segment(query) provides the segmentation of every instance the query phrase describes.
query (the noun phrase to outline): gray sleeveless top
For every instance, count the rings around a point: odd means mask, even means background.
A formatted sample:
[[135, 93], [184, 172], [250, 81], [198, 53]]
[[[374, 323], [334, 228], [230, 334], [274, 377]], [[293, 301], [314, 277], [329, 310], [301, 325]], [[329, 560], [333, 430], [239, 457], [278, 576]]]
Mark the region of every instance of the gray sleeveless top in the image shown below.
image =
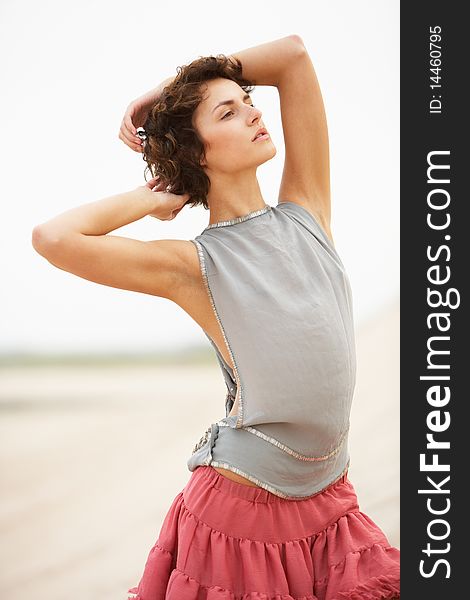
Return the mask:
[[[215, 351], [226, 384], [225, 417], [210, 425], [194, 448], [186, 466], [192, 471], [202, 464], [231, 470], [278, 496], [289, 499], [302, 499], [316, 494], [343, 476], [349, 467], [348, 434], [350, 412], [356, 376], [356, 360], [351, 287], [340, 257], [323, 229], [309, 211], [296, 203], [288, 201], [264, 208], [231, 220], [212, 224], [192, 241], [196, 245], [204, 283], [235, 369], [229, 366], [210, 337], [206, 334]], [[238, 394], [238, 414], [228, 417]]]

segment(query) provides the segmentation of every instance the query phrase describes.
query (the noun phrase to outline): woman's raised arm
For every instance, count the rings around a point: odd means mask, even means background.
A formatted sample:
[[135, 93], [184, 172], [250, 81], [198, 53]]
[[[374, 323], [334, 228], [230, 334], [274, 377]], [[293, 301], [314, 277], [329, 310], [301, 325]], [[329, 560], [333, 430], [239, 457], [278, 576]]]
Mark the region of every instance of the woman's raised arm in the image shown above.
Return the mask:
[[110, 232], [149, 215], [162, 220], [171, 220], [181, 211], [188, 199], [188, 195], [178, 195], [160, 190], [160, 186], [154, 178], [144, 186], [140, 186], [133, 190], [74, 207], [36, 226], [32, 232], [32, 244], [35, 250], [56, 267], [80, 277], [107, 286], [150, 294], [171, 299], [181, 283], [190, 275], [188, 258], [194, 253], [191, 241], [169, 240], [143, 241], [115, 235], [109, 235]]
[[231, 54], [230, 56], [239, 59], [242, 64], [242, 75], [256, 85], [265, 85], [278, 87], [284, 77], [286, 72], [291, 68], [295, 60], [302, 56], [305, 51], [301, 38], [296, 35], [290, 35], [283, 38], [248, 48]]
[[[312, 62], [300, 36], [294, 34], [286, 37], [242, 50], [229, 55], [239, 59], [242, 65], [242, 76], [256, 85], [265, 85], [278, 87], [285, 148], [285, 160], [279, 192], [279, 201], [288, 200], [302, 205], [314, 213], [331, 238], [330, 222], [331, 217], [329, 152], [329, 143], [326, 117], [320, 88]], [[143, 124], [148, 111], [160, 92], [174, 77], [169, 77], [156, 88], [130, 104], [123, 119], [119, 137], [130, 147], [138, 152], [142, 151], [138, 137], [135, 134], [135, 128]]]
[[150, 110], [162, 92], [165, 86], [169, 84], [175, 77], [171, 76], [162, 81], [159, 85], [130, 103], [127, 108], [122, 120], [118, 136], [123, 142], [136, 152], [142, 152], [142, 144], [136, 130], [144, 125]]
[[231, 54], [242, 62], [242, 75], [257, 85], [268, 85], [277, 87], [279, 94], [285, 149], [285, 161], [279, 193], [279, 201], [286, 200], [301, 204], [316, 214], [327, 231], [331, 236], [330, 225], [331, 215], [330, 192], [329, 145], [326, 117], [320, 88], [312, 62], [301, 38], [297, 35], [292, 35]]

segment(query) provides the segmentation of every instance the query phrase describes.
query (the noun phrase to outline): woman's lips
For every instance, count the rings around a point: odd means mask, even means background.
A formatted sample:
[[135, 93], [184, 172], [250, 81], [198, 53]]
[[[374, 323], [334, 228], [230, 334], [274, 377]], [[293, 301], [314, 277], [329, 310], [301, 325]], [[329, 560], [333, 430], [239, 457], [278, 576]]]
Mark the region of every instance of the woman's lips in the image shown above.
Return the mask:
[[254, 143], [270, 139], [270, 137], [268, 133], [265, 133], [257, 137], [253, 140], [253, 144]]

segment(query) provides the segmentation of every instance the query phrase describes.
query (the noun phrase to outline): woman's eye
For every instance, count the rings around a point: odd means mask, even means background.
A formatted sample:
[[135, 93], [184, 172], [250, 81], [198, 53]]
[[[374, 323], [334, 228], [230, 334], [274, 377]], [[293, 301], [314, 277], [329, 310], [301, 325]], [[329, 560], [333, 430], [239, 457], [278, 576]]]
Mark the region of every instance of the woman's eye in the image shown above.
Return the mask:
[[[229, 111], [225, 113], [225, 114], [222, 118], [222, 119], [226, 119], [224, 118], [227, 117], [231, 114], [233, 114], [233, 112], [234, 111], [230, 110]], [[251, 104], [247, 105], [252, 107], [250, 108], [254, 108], [255, 106], [254, 104]]]
[[[220, 119], [224, 119], [231, 114], [233, 114], [233, 111], [229, 111]], [[248, 105], [251, 107], [255, 107], [255, 105], [253, 104]]]

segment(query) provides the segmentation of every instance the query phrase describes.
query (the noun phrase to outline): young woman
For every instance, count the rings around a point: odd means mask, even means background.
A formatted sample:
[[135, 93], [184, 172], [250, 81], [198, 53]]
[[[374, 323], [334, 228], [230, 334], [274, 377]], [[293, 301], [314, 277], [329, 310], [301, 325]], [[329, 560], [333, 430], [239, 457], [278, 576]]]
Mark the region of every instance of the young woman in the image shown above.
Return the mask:
[[[399, 597], [399, 550], [391, 546], [382, 530], [360, 510], [354, 488], [347, 477], [349, 416], [355, 383], [356, 363], [351, 288], [331, 233], [328, 132], [321, 93], [311, 61], [300, 37], [293, 35], [225, 56], [200, 57], [128, 107], [118, 137], [134, 150], [142, 153], [154, 179], [132, 191], [71, 209], [34, 228], [33, 247], [57, 267], [102, 284], [167, 298], [178, 304], [200, 325], [214, 348], [226, 384], [225, 417], [210, 425], [196, 444], [187, 464], [192, 473], [185, 488], [175, 497], [148, 558], [139, 584], [127, 591], [139, 600], [256, 600], [390, 599]], [[256, 176], [257, 168], [277, 153], [259, 109], [249, 96], [255, 84], [275, 86], [279, 93], [286, 157], [276, 206], [266, 203]], [[203, 206], [210, 211], [209, 225], [192, 240], [162, 240], [145, 242], [107, 234], [149, 214], [161, 220], [173, 219], [186, 204]]]

